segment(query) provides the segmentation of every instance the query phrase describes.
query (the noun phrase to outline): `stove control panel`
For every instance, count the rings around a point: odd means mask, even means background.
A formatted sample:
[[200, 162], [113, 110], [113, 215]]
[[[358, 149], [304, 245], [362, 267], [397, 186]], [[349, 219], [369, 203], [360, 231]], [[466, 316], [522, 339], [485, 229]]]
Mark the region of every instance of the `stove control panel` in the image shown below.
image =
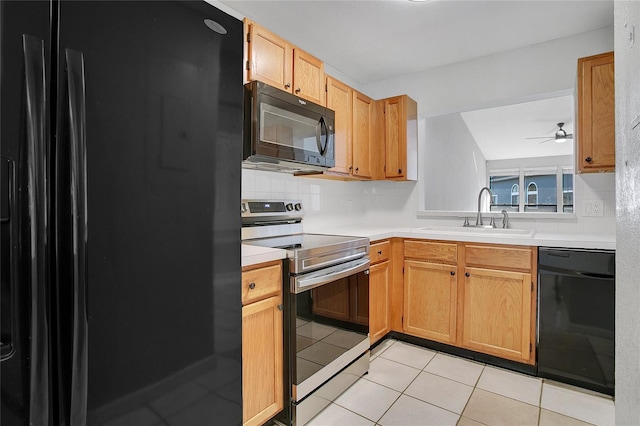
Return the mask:
[[241, 201], [241, 212], [243, 221], [247, 222], [259, 220], [263, 220], [269, 218], [275, 221], [280, 220], [285, 220], [296, 219], [301, 220], [304, 214], [303, 203], [299, 200], [257, 200], [245, 199]]

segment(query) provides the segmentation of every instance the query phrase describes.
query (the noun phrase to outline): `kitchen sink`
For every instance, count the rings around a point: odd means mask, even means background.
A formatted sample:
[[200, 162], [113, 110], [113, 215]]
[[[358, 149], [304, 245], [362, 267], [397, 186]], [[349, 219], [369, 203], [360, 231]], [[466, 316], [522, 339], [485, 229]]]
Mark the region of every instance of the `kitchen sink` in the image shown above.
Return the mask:
[[475, 235], [490, 235], [498, 237], [531, 238], [535, 235], [535, 229], [517, 228], [494, 228], [453, 226], [428, 226], [426, 227], [418, 228], [413, 231], [420, 232], [439, 234]]

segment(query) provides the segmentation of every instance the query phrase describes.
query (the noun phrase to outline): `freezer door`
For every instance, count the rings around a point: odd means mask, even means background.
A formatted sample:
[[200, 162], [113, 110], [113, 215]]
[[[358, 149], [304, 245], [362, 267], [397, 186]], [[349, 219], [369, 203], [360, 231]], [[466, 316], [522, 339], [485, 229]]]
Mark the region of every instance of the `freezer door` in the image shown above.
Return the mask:
[[[60, 2], [60, 31], [56, 165], [56, 235], [58, 270], [57, 284], [60, 375], [64, 380], [65, 418], [76, 424], [98, 425], [107, 424], [237, 424], [242, 421], [241, 390], [240, 217], [237, 208], [240, 202], [242, 127], [242, 23], [204, 2], [140, 1]], [[227, 30], [225, 35], [212, 30], [204, 19], [214, 20]], [[86, 405], [86, 418], [81, 414]]]
[[0, 5], [1, 83], [0, 125], [2, 165], [1, 290], [1, 316], [2, 342], [0, 371], [1, 395], [0, 423], [4, 425], [48, 425], [51, 419], [50, 333], [50, 229], [47, 215], [50, 204], [48, 181], [50, 150], [48, 111], [50, 69], [47, 65], [49, 56], [50, 6], [48, 2], [24, 2], [2, 1]]

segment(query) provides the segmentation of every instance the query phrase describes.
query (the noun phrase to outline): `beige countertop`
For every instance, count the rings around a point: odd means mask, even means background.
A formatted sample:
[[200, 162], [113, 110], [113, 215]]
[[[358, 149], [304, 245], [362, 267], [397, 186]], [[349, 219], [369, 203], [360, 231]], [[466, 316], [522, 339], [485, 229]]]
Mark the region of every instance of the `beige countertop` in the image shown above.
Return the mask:
[[[616, 250], [615, 235], [598, 235], [533, 233], [533, 235], [527, 234], [507, 234], [498, 229], [492, 230], [464, 229], [460, 227], [440, 227], [436, 226], [421, 228], [361, 226], [342, 226], [338, 227], [322, 227], [305, 230], [306, 232], [339, 235], [367, 237], [373, 242], [379, 240], [395, 237], [453, 241], [459, 241], [516, 245], [541, 246], [592, 249], [601, 249]], [[281, 249], [275, 249], [242, 244], [242, 267], [286, 258], [286, 251]]]
[[284, 259], [286, 256], [286, 250], [263, 247], [247, 245], [248, 244], [242, 244], [242, 265], [243, 267], [270, 261]]

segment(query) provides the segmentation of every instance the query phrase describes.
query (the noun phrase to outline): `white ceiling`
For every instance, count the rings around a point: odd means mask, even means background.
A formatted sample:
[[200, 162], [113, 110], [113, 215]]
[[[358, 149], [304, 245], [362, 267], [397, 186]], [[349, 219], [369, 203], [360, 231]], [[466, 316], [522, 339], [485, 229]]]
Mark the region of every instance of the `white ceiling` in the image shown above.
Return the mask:
[[335, 0], [276, 0], [219, 0], [225, 5], [250, 18], [317, 57], [362, 85], [401, 75], [408, 74], [585, 32], [613, 25], [613, 0], [586, 1], [582, 0], [561, 1], [527, 0], [434, 0], [426, 2], [415, 2], [404, 0], [371, 0], [365, 1]]
[[547, 99], [460, 113], [463, 119], [484, 155], [486, 160], [492, 160], [569, 155], [573, 154], [573, 142], [558, 143], [544, 139], [527, 139], [527, 138], [547, 136], [552, 139], [557, 129], [556, 123], [565, 122], [563, 129], [569, 134], [573, 134], [574, 128], [574, 96], [562, 96]]

